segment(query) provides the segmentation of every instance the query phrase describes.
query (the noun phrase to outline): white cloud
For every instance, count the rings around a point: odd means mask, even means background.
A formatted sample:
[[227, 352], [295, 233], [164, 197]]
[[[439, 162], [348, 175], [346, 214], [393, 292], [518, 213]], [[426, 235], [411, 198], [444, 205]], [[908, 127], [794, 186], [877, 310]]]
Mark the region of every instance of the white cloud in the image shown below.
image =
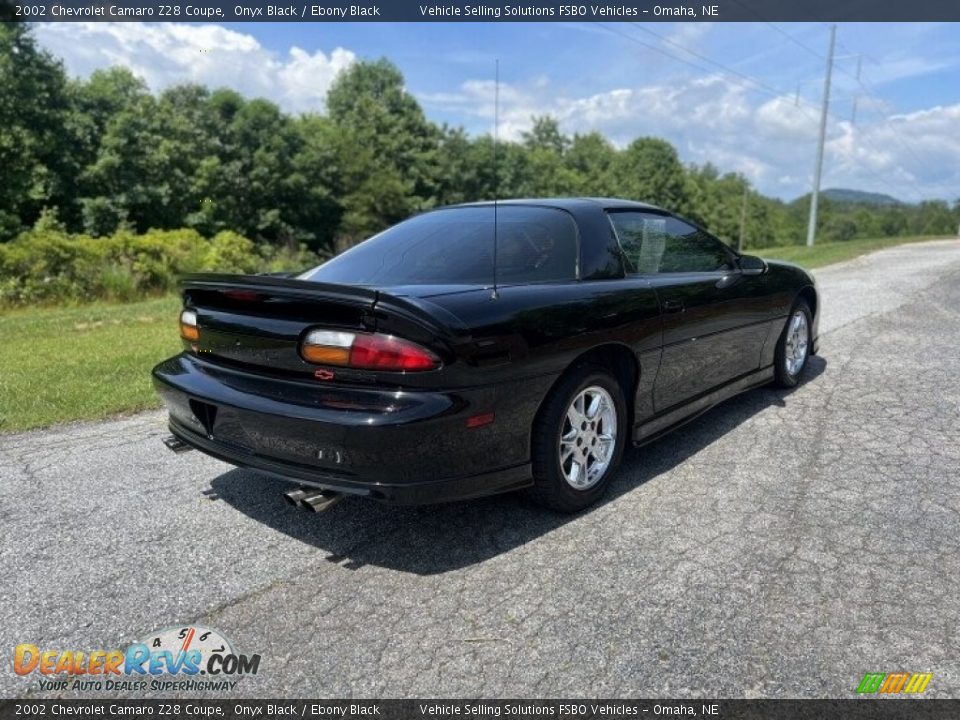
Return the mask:
[[[667, 138], [676, 146], [684, 162], [714, 163], [722, 172], [733, 171], [745, 174], [761, 191], [791, 199], [810, 190], [819, 124], [819, 111], [792, 96], [768, 97], [751, 91], [745, 84], [718, 73], [634, 87], [622, 87], [579, 97], [555, 95], [541, 77], [526, 84], [500, 84], [500, 137], [516, 141], [531, 125], [531, 116], [549, 114], [557, 118], [566, 133], [599, 131], [621, 146], [637, 137], [649, 135]], [[960, 190], [960, 104], [903, 115], [892, 115], [888, 106], [862, 98], [856, 127], [831, 115], [828, 128], [823, 187], [849, 187], [886, 193], [911, 202], [928, 197], [959, 198]], [[478, 121], [482, 132], [492, 128], [494, 87], [492, 81], [465, 81], [457, 92], [420, 96], [430, 110], [457, 113], [469, 124]]]
[[249, 96], [270, 98], [289, 111], [321, 110], [326, 93], [336, 75], [355, 61], [354, 52], [338, 47], [328, 54], [318, 50], [312, 52], [293, 46], [284, 58], [264, 48], [254, 36], [215, 25], [120, 23], [53, 23], [37, 25], [36, 36], [44, 47], [63, 59], [72, 75], [86, 76], [96, 69], [119, 65], [125, 66], [144, 79], [152, 90], [159, 90], [177, 83], [194, 82], [214, 87], [227, 86]]

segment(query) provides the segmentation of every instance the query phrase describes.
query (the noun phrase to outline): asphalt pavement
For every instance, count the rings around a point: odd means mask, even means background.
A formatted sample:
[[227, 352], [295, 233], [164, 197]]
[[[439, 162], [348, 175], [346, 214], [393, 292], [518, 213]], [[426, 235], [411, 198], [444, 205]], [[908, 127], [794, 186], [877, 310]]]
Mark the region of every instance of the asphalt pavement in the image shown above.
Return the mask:
[[240, 652], [263, 656], [258, 675], [244, 677], [227, 697], [687, 697], [851, 697], [864, 672], [933, 672], [926, 696], [960, 698], [960, 240], [889, 249], [816, 272], [822, 294], [821, 355], [811, 360], [804, 382], [793, 391], [756, 389], [716, 408], [673, 435], [639, 450], [629, 449], [606, 502], [578, 516], [557, 516], [513, 496], [424, 508], [394, 508], [350, 498], [319, 516], [288, 507], [280, 495], [289, 485], [194, 453], [175, 455], [164, 448], [162, 412], [0, 436], [0, 653], [0, 697], [84, 694], [39, 691], [36, 676], [18, 677], [11, 671], [13, 647], [21, 642], [63, 650], [113, 649], [165, 627], [193, 624], [219, 629]]

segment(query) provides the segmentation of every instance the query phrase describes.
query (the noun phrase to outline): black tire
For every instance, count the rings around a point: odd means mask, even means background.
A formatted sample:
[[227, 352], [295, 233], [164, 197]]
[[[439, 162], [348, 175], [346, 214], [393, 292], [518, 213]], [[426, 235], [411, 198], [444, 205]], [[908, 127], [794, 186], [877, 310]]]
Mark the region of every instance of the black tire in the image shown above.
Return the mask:
[[[534, 484], [528, 495], [537, 503], [558, 512], [571, 513], [579, 511], [593, 504], [603, 495], [621, 460], [625, 444], [631, 433], [627, 425], [626, 403], [623, 390], [615, 377], [607, 369], [597, 366], [585, 365], [573, 369], [562, 379], [546, 399], [537, 416], [532, 429], [532, 461]], [[572, 486], [565, 478], [559, 456], [560, 440], [568, 410], [581, 391], [597, 385], [607, 391], [613, 402], [617, 428], [611, 460], [599, 478], [588, 488], [580, 490]]]
[[[774, 362], [775, 375], [773, 384], [781, 388], [791, 388], [797, 385], [808, 363], [812, 342], [810, 338], [810, 333], [812, 326], [812, 317], [810, 309], [806, 301], [799, 298], [794, 304], [788, 316], [776, 346]], [[797, 312], [802, 312], [805, 317], [807, 332], [807, 342], [802, 364], [794, 373], [790, 372], [787, 366], [787, 346], [791, 323]]]

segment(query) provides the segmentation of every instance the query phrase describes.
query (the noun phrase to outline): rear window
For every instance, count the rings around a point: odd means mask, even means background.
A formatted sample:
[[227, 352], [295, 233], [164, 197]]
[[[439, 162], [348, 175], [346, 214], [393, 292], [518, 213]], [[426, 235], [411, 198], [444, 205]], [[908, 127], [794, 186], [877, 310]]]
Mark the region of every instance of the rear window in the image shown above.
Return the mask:
[[[309, 280], [360, 285], [489, 284], [493, 281], [494, 237], [494, 210], [491, 206], [439, 210], [411, 218], [361, 243], [302, 276]], [[497, 210], [497, 280], [501, 283], [521, 283], [575, 280], [578, 248], [576, 225], [568, 213], [557, 209], [500, 205]]]

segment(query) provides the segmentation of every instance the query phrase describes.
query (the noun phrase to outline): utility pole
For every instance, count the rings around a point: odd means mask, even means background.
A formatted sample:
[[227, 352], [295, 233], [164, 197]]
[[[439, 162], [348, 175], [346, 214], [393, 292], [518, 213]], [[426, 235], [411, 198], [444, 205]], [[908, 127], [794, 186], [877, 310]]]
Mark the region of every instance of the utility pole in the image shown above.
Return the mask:
[[811, 195], [810, 213], [806, 245], [810, 247], [814, 245], [817, 217], [819, 189], [821, 180], [825, 140], [828, 115], [829, 101], [835, 42], [836, 25], [832, 25], [827, 63], [820, 125], [819, 140], [816, 162], [813, 187]]
[[746, 215], [749, 190], [749, 186], [746, 182], [744, 185], [744, 192], [742, 202], [738, 243], [738, 252], [742, 253], [744, 244], [746, 227]]

